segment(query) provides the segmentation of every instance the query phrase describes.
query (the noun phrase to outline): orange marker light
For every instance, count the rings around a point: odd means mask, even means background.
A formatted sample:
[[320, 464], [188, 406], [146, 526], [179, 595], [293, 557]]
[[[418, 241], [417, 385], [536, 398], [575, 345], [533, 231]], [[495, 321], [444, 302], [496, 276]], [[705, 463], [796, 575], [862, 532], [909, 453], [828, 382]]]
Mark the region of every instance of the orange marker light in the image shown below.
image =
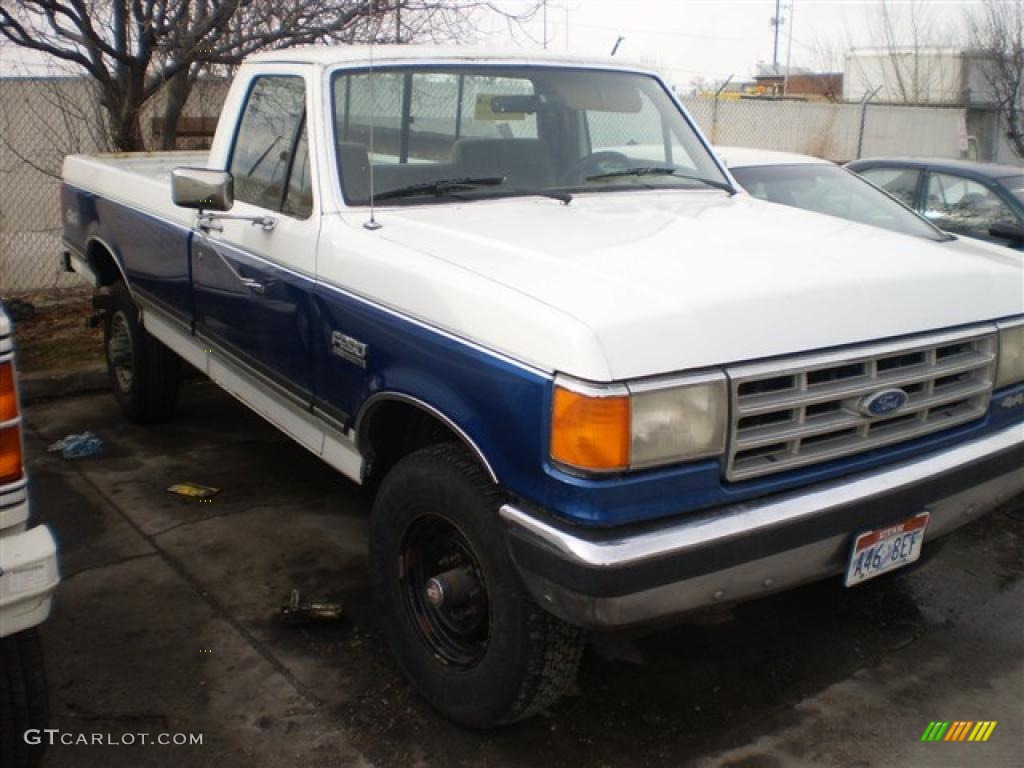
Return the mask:
[[10, 427], [0, 430], [0, 485], [18, 480], [22, 475], [22, 459], [20, 433], [17, 427]]
[[17, 402], [14, 384], [13, 368], [11, 362], [6, 362], [0, 365], [0, 423], [12, 420], [18, 416]]
[[556, 386], [554, 390], [550, 455], [554, 461], [583, 470], [600, 471], [626, 470], [630, 460], [630, 404], [627, 396], [593, 397]]
[[[0, 429], [0, 485], [14, 481], [22, 477], [22, 453], [19, 427], [15, 425]], [[11, 421], [19, 417], [12, 362], [0, 363], [0, 423]]]

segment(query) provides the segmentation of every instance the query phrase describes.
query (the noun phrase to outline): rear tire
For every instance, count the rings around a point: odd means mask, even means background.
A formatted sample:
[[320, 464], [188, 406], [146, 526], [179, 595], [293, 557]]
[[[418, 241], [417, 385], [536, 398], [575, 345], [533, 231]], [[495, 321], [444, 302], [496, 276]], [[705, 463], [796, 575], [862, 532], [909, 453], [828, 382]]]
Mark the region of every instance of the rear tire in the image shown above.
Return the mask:
[[[46, 747], [46, 735], [41, 732], [48, 727], [49, 719], [48, 691], [40, 639], [36, 629], [32, 628], [0, 639], [0, 765], [16, 768], [29, 768], [39, 765]], [[26, 730], [36, 729], [41, 740], [38, 744], [28, 744], [24, 737]]]
[[[574, 680], [583, 650], [585, 633], [542, 610], [527, 593], [508, 554], [498, 513], [502, 497], [471, 456], [460, 444], [448, 443], [422, 449], [401, 460], [384, 479], [374, 505], [370, 529], [370, 572], [375, 602], [383, 633], [401, 669], [433, 707], [460, 724], [482, 729], [525, 719], [554, 703]], [[433, 603], [439, 593], [445, 594], [440, 605]]]
[[104, 319], [104, 342], [108, 373], [113, 394], [124, 414], [131, 422], [150, 423], [166, 419], [172, 415], [176, 404], [181, 373], [179, 357], [146, 331], [140, 323], [140, 314], [125, 284], [119, 281], [112, 286], [111, 302]]

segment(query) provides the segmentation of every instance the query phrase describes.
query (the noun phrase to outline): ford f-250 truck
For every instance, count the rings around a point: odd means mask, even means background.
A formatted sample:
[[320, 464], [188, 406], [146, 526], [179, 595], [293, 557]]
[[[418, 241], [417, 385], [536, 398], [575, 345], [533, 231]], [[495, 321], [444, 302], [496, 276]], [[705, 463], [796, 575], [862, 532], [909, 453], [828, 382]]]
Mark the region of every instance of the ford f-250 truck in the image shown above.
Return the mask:
[[38, 627], [49, 615], [59, 576], [55, 540], [46, 525], [30, 526], [28, 480], [24, 465], [20, 407], [15, 366], [12, 326], [0, 302], [0, 765], [21, 768], [38, 765], [46, 745], [31, 743], [23, 737], [27, 730], [47, 728], [49, 720], [49, 699]]
[[664, 82], [641, 67], [549, 55], [504, 56], [441, 49], [344, 47], [290, 50], [254, 56], [239, 68], [208, 155], [69, 156], [62, 176], [65, 260], [96, 283], [114, 394], [129, 418], [151, 420], [171, 414], [182, 358], [356, 483], [379, 482], [370, 524], [371, 583], [383, 633], [403, 671], [434, 706], [459, 722], [484, 727], [523, 718], [554, 701], [574, 676], [586, 630], [643, 624], [841, 574], [849, 586], [915, 561], [934, 541], [1024, 489], [1024, 275], [1018, 255], [991, 250], [965, 251], [942, 235], [912, 237], [755, 200], [738, 189]]

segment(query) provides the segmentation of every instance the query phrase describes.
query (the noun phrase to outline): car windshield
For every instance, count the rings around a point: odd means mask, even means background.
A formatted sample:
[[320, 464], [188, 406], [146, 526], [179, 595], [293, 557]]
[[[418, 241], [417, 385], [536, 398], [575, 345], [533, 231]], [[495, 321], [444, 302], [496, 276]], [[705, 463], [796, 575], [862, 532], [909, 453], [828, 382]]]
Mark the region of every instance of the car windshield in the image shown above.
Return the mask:
[[1010, 191], [1019, 202], [1024, 203], [1024, 175], [999, 178], [1000, 183]]
[[371, 193], [388, 204], [460, 201], [515, 195], [545, 195], [568, 201], [573, 193], [636, 189], [731, 190], [730, 184], [672, 98], [656, 78], [636, 73], [548, 67], [451, 66], [339, 71], [333, 76], [332, 91], [338, 168], [345, 200], [350, 205], [367, 205]]
[[743, 187], [755, 197], [772, 202], [805, 209], [910, 235], [941, 241], [949, 238], [924, 219], [857, 175], [838, 166], [827, 164], [799, 164], [759, 166], [731, 168], [733, 174]]

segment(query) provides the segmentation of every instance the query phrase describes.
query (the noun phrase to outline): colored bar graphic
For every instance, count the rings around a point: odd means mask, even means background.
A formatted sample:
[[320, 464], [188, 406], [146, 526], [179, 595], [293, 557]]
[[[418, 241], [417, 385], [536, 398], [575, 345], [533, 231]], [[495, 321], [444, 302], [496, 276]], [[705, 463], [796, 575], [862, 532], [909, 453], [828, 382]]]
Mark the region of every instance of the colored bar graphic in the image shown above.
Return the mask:
[[996, 721], [930, 721], [921, 736], [920, 741], [925, 742], [936, 742], [940, 741], [955, 742], [969, 741], [974, 742], [983, 742], [989, 739], [997, 723]]

